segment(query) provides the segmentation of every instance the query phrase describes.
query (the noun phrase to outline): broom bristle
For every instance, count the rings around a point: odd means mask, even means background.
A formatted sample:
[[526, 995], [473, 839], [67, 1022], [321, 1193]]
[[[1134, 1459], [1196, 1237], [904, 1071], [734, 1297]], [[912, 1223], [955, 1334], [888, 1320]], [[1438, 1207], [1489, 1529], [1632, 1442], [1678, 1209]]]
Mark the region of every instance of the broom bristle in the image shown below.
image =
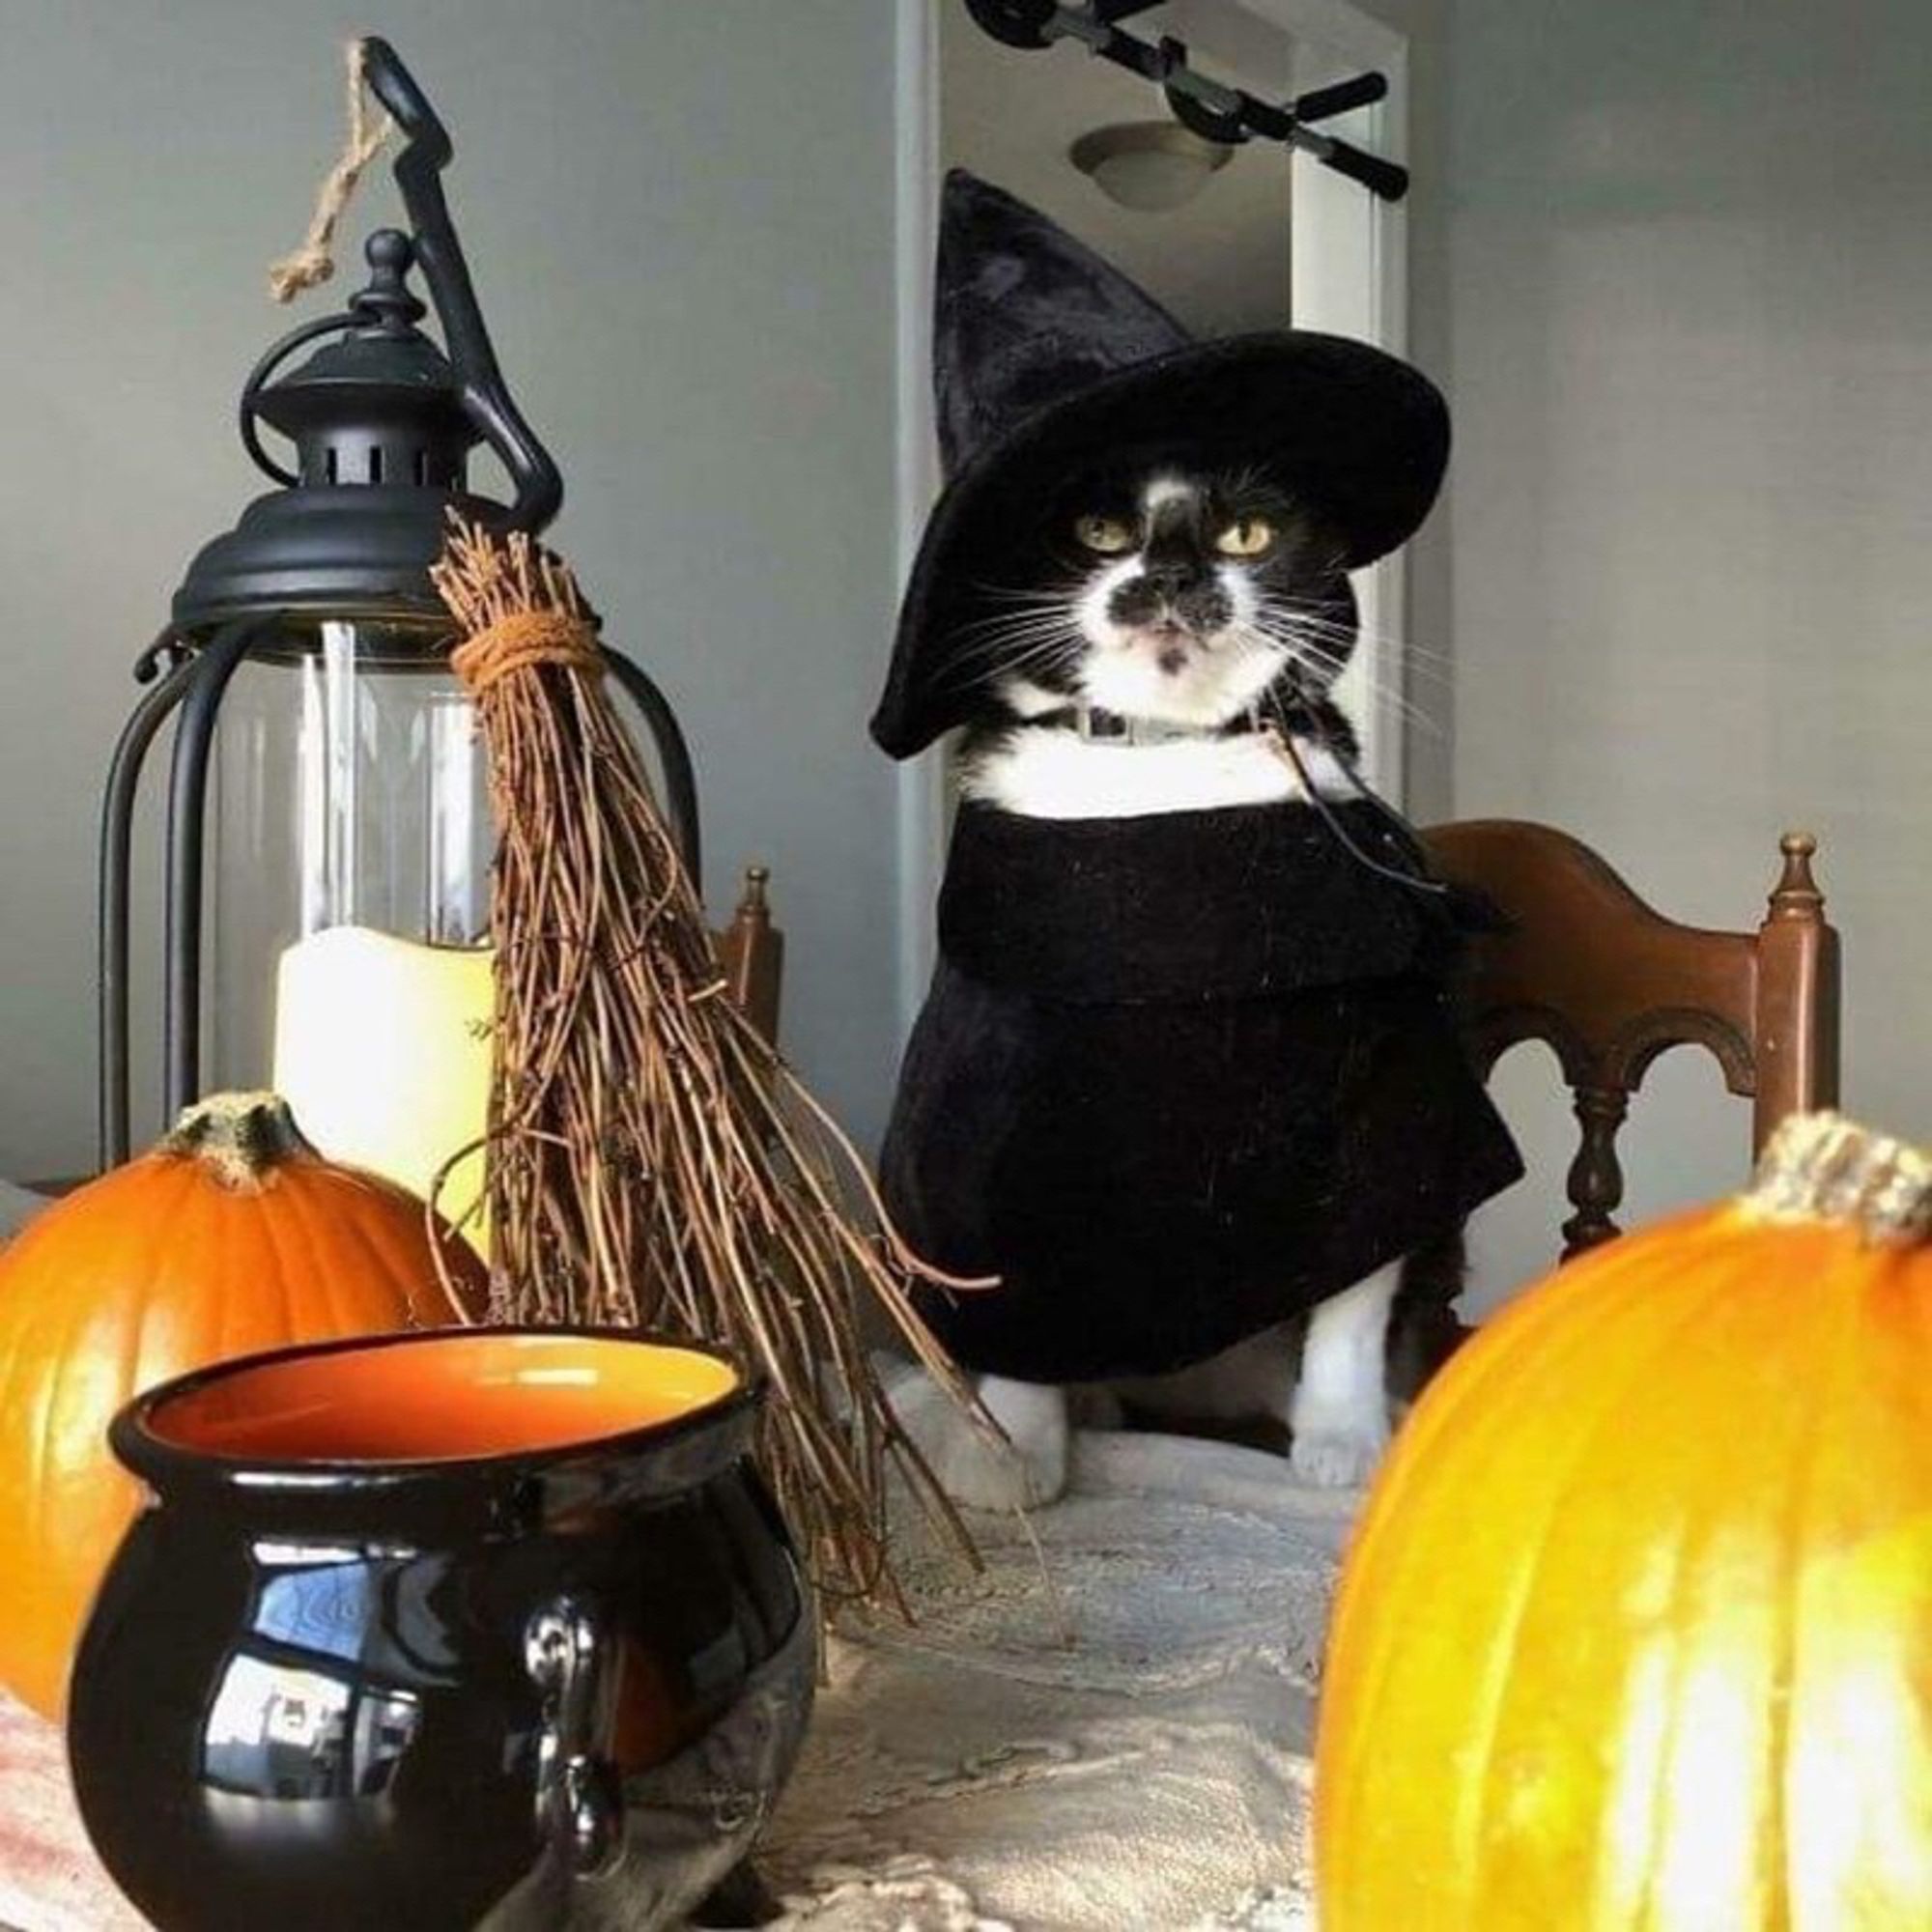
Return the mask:
[[854, 1147], [731, 999], [703, 910], [659, 810], [635, 745], [611, 708], [572, 573], [528, 539], [458, 525], [434, 578], [466, 638], [451, 660], [476, 695], [498, 838], [491, 914], [497, 978], [487, 1163], [496, 1320], [634, 1325], [724, 1346], [762, 1375], [770, 1390], [759, 1444], [761, 1462], [825, 1598], [899, 1601], [887, 1548], [886, 1471], [895, 1463], [970, 1556], [971, 1540], [888, 1406], [860, 1333], [861, 1297], [878, 1304], [925, 1368], [970, 1408], [972, 1391], [919, 1319], [907, 1293], [915, 1279], [974, 1289], [923, 1264], [896, 1236]]

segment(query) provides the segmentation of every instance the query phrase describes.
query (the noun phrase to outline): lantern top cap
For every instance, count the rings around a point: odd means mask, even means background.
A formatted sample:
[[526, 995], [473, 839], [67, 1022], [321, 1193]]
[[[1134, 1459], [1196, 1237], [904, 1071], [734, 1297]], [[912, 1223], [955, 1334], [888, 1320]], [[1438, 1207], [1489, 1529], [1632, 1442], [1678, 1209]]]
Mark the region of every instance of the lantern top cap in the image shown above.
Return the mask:
[[411, 327], [427, 314], [426, 306], [407, 286], [407, 276], [416, 258], [415, 244], [409, 233], [392, 227], [374, 230], [364, 242], [364, 255], [372, 274], [369, 286], [351, 298], [350, 309], [371, 323], [397, 330]]
[[[300, 484], [358, 481], [356, 468], [327, 467], [326, 442], [320, 464], [304, 441], [347, 429], [353, 437], [369, 434], [365, 418], [385, 416], [396, 424], [411, 418], [425, 455], [410, 457], [407, 468], [416, 482], [460, 479], [467, 452], [483, 440], [484, 431], [464, 407], [461, 377], [444, 352], [416, 326], [428, 311], [405, 279], [416, 256], [412, 240], [401, 230], [382, 229], [370, 236], [364, 249], [372, 273], [369, 285], [351, 298], [347, 310], [330, 321], [341, 332], [293, 371], [269, 383], [264, 373], [278, 357], [259, 366], [243, 395], [243, 441], [259, 466], [277, 482], [291, 483], [290, 474], [262, 449], [248, 420], [256, 414], [298, 441]], [[285, 340], [285, 353], [309, 338], [300, 330]]]

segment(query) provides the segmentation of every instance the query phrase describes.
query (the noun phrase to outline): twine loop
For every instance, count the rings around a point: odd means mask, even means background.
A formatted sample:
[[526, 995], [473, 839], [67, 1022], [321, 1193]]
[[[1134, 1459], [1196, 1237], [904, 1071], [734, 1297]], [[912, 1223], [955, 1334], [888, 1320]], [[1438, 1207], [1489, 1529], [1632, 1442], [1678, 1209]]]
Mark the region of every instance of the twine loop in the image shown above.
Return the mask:
[[510, 674], [535, 666], [555, 665], [593, 675], [602, 673], [605, 663], [589, 624], [582, 615], [558, 609], [509, 611], [470, 636], [451, 653], [451, 667], [471, 695], [479, 697]]
[[335, 269], [332, 246], [335, 231], [362, 174], [382, 147], [394, 124], [385, 109], [371, 115], [364, 75], [366, 44], [359, 39], [350, 42], [347, 50], [347, 134], [342, 152], [320, 187], [311, 222], [299, 247], [269, 268], [269, 287], [272, 300], [285, 305], [298, 295], [331, 278]]

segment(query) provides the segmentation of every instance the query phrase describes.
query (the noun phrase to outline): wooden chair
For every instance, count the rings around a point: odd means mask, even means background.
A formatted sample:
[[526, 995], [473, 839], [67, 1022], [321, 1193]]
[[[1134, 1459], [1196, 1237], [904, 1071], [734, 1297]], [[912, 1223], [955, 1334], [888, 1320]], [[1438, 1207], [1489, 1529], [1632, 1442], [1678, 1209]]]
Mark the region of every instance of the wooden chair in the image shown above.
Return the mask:
[[1784, 866], [1756, 932], [1705, 930], [1673, 923], [1651, 909], [1597, 853], [1563, 832], [1525, 821], [1477, 820], [1439, 825], [1423, 835], [1444, 877], [1486, 894], [1511, 921], [1509, 930], [1481, 936], [1471, 948], [1463, 992], [1471, 1042], [1485, 1076], [1507, 1047], [1529, 1037], [1548, 1042], [1571, 1091], [1582, 1136], [1566, 1183], [1574, 1212], [1563, 1228], [1565, 1260], [1614, 1236], [1625, 1185], [1615, 1144], [1632, 1097], [1658, 1054], [1677, 1044], [1698, 1043], [1715, 1054], [1731, 1094], [1752, 1097], [1754, 1151], [1787, 1113], [1835, 1104], [1838, 1089], [1839, 944], [1810, 868], [1817, 842], [1809, 834], [1788, 833], [1779, 840]]

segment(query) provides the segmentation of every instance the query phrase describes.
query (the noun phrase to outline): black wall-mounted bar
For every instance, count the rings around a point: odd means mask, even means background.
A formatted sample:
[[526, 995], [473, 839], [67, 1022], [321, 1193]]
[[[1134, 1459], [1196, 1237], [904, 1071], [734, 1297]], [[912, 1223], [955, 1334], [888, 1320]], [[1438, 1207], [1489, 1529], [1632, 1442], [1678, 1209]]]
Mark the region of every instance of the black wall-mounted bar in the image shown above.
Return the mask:
[[1008, 46], [1031, 50], [1046, 48], [1063, 40], [1077, 41], [1094, 53], [1161, 87], [1177, 119], [1205, 139], [1234, 145], [1256, 135], [1291, 146], [1392, 202], [1405, 197], [1411, 180], [1407, 169], [1317, 130], [1309, 124], [1385, 98], [1386, 76], [1372, 72], [1277, 104], [1206, 78], [1189, 67], [1185, 43], [1170, 36], [1153, 44], [1123, 32], [1117, 23], [1158, 5], [1160, 0], [1093, 0], [1085, 7], [1059, 4], [1059, 0], [964, 0], [969, 12], [982, 30]]

